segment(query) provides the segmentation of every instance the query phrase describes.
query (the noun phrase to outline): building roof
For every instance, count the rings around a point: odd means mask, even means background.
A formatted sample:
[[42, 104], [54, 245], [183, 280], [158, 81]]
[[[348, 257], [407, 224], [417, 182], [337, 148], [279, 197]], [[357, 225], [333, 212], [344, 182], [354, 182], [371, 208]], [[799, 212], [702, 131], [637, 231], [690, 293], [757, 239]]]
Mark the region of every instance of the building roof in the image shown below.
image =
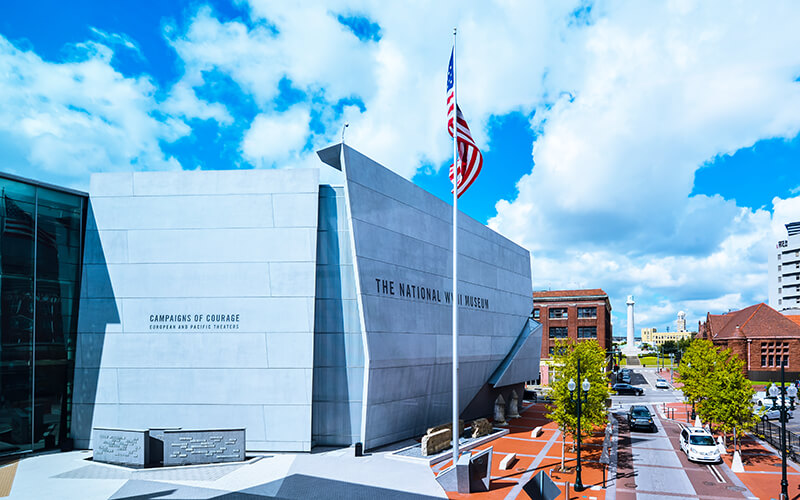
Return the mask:
[[584, 297], [600, 297], [607, 298], [607, 294], [601, 289], [586, 289], [582, 290], [563, 290], [533, 291], [533, 299], [544, 298], [561, 298]]
[[800, 315], [786, 315], [784, 316], [799, 326], [800, 326]]
[[735, 339], [762, 337], [800, 337], [800, 322], [795, 322], [764, 303], [760, 303], [740, 310], [718, 315], [708, 314], [707, 325], [712, 340]]

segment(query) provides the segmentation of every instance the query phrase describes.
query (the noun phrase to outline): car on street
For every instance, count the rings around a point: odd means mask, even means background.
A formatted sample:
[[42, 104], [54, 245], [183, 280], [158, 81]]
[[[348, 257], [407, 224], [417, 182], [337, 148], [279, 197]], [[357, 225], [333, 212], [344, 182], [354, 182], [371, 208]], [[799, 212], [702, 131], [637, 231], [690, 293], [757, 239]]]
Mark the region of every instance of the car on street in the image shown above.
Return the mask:
[[644, 389], [637, 387], [631, 385], [627, 383], [617, 383], [612, 386], [612, 390], [618, 394], [621, 395], [627, 394], [640, 396], [644, 394]]
[[657, 388], [669, 389], [670, 387], [669, 383], [666, 380], [662, 378], [658, 378], [656, 381], [655, 386]]
[[639, 405], [634, 405], [630, 407], [627, 417], [628, 424], [630, 429], [639, 428], [645, 428], [651, 431], [656, 432], [656, 427], [652, 415], [647, 406]]
[[628, 370], [621, 370], [619, 373], [618, 377], [618, 381], [622, 383], [625, 383], [630, 384], [631, 382], [631, 372]]
[[[781, 407], [776, 405], [777, 406], [767, 407], [764, 411], [760, 418], [765, 421], [770, 420], [781, 420]], [[793, 416], [793, 412], [789, 409], [787, 409], [787, 415], [790, 420]]]
[[680, 449], [686, 454], [687, 458], [691, 461], [716, 463], [721, 461], [721, 457], [719, 449], [712, 435], [706, 429], [699, 427], [685, 427], [680, 434]]

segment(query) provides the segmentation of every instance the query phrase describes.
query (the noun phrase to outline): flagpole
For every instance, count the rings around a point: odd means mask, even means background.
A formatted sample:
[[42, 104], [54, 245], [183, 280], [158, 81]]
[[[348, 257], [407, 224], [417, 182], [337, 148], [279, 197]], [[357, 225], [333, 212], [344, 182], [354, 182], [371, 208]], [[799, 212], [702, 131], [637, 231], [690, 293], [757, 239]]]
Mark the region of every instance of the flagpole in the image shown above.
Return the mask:
[[453, 35], [453, 163], [454, 172], [453, 179], [453, 255], [452, 259], [453, 267], [452, 308], [452, 410], [453, 464], [455, 468], [459, 455], [459, 405], [458, 382], [458, 344], [457, 340], [458, 320], [457, 253], [457, 243], [458, 185], [460, 169], [458, 153], [458, 120], [456, 62], [456, 37], [457, 29], [453, 28]]

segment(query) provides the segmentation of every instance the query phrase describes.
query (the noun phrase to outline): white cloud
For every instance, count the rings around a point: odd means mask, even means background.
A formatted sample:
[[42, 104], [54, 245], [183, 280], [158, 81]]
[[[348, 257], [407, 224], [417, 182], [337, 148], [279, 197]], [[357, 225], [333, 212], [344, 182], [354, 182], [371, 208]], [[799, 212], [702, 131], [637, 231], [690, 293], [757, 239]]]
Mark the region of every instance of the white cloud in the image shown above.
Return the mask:
[[279, 165], [289, 158], [294, 157], [304, 148], [309, 131], [309, 125], [310, 117], [308, 107], [298, 105], [283, 113], [277, 114], [261, 114], [255, 117], [250, 128], [246, 133], [241, 145], [244, 158], [253, 164], [259, 166], [266, 166]]
[[[640, 296], [636, 303], [646, 311], [636, 327], [648, 320], [672, 320], [680, 308], [698, 317], [708, 312], [701, 307], [739, 307], [766, 299], [766, 253], [771, 236], [769, 212], [747, 210], [719, 197], [691, 196], [695, 171], [706, 162], [771, 137], [794, 138], [800, 128], [800, 86], [794, 81], [800, 68], [800, 56], [790, 48], [800, 43], [800, 34], [790, 26], [798, 7], [789, 3], [751, 12], [748, 5], [701, 2], [646, 4], [601, 3], [599, 21], [568, 38], [569, 59], [551, 67], [548, 94], [569, 90], [548, 107], [539, 107], [534, 125], [541, 132], [532, 149], [536, 168], [518, 182], [519, 197], [497, 203], [498, 214], [490, 225], [534, 250], [534, 281], [563, 287], [563, 270], [591, 286], [607, 287], [615, 304], [621, 305], [616, 317], [624, 319], [624, 297], [628, 292]], [[665, 307], [675, 311], [666, 317]]]
[[153, 83], [146, 77], [128, 78], [115, 71], [110, 64], [111, 50], [100, 44], [88, 44], [83, 47], [82, 58], [62, 64], [47, 62], [32, 52], [20, 50], [0, 35], [0, 111], [0, 141], [7, 159], [4, 169], [26, 176], [44, 177], [53, 182], [85, 188], [88, 184], [88, 172], [128, 169], [169, 169], [181, 167], [176, 160], [163, 153], [158, 141], [173, 141], [190, 132], [183, 122], [172, 118], [157, 119], [152, 115], [158, 110]]
[[[164, 29], [184, 71], [170, 88], [157, 89], [148, 77], [129, 78], [110, 67], [111, 46], [136, 51], [139, 46], [126, 36], [94, 31], [107, 44], [83, 43], [84, 58], [62, 64], [49, 63], [0, 39], [0, 82], [0, 147], [12, 164], [36, 167], [74, 181], [90, 171], [120, 168], [177, 168], [177, 161], [164, 154], [159, 144], [192, 133], [183, 120], [213, 120], [224, 128], [246, 120], [226, 92], [204, 93], [199, 89], [219, 76], [255, 104], [245, 115], [255, 116], [238, 141], [242, 158], [256, 166], [317, 164], [313, 150], [338, 140], [343, 120], [349, 121], [348, 143], [409, 179], [425, 164], [442, 165], [451, 152], [445, 127], [444, 80], [453, 24], [459, 27], [458, 77], [460, 102], [478, 143], [488, 151], [487, 120], [514, 111], [535, 115], [531, 125], [537, 135], [531, 151], [537, 167], [519, 181], [517, 198], [498, 201], [491, 225], [532, 250], [535, 287], [602, 287], [611, 294], [617, 321], [624, 320], [624, 296], [637, 295], [638, 328], [648, 321], [672, 324], [676, 311], [685, 309], [691, 323], [707, 312], [743, 306], [766, 298], [766, 251], [787, 220], [800, 220], [800, 197], [773, 200], [775, 217], [763, 210], [749, 210], [719, 196], [690, 196], [698, 167], [768, 137], [794, 138], [800, 129], [799, 33], [795, 26], [800, 6], [790, 2], [755, 7], [745, 3], [678, 1], [660, 3], [596, 2], [580, 18], [571, 15], [584, 2], [379, 2], [338, 0], [321, 4], [245, 0], [251, 19], [221, 22], [208, 6]], [[336, 19], [337, 14], [363, 15], [380, 26], [380, 41], [361, 41]], [[301, 92], [300, 102], [290, 107], [275, 100], [284, 79]], [[364, 105], [346, 105], [338, 119], [331, 105], [353, 97]], [[167, 93], [163, 102], [154, 97], [159, 89]]]

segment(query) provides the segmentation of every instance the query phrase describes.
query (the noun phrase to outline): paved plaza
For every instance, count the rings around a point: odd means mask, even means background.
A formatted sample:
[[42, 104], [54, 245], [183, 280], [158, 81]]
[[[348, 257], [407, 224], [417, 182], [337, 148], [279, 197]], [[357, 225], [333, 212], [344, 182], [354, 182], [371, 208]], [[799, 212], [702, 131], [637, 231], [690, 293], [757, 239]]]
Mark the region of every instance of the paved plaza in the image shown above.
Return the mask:
[[[450, 461], [435, 463], [399, 459], [391, 453], [415, 443], [412, 439], [356, 458], [352, 448], [315, 448], [312, 453], [256, 454], [243, 463], [138, 470], [92, 462], [90, 451], [41, 454], [0, 466], [0, 494], [13, 500], [47, 498], [85, 500], [204, 499], [312, 498], [383, 499], [473, 498], [514, 500], [530, 498], [523, 488], [537, 472], [546, 471], [562, 491], [561, 498], [580, 499], [650, 500], [655, 499], [778, 499], [780, 476], [780, 458], [774, 448], [750, 435], [740, 440], [745, 473], [731, 472], [733, 445], [730, 439], [721, 464], [700, 464], [689, 462], [679, 447], [677, 435], [690, 418], [691, 408], [684, 404], [679, 390], [654, 388], [656, 370], [637, 368], [632, 383], [645, 388], [645, 396], [613, 396], [611, 412], [612, 433], [611, 462], [607, 468], [599, 462], [604, 435], [600, 432], [585, 441], [582, 448], [583, 482], [589, 488], [579, 493], [574, 491], [576, 453], [569, 438], [563, 451], [568, 473], [559, 472], [562, 454], [563, 434], [546, 416], [546, 404], [526, 402], [520, 418], [508, 421], [508, 434], [476, 448], [493, 448], [491, 491], [485, 493], [445, 495], [435, 480], [435, 475], [450, 465]], [[640, 432], [627, 429], [626, 410], [633, 404], [647, 404], [654, 414], [656, 432]], [[800, 467], [790, 462], [788, 474], [791, 499], [800, 494]], [[500, 461], [512, 452], [519, 458], [508, 470], [499, 470]], [[532, 438], [531, 431], [540, 425], [544, 432]]]

